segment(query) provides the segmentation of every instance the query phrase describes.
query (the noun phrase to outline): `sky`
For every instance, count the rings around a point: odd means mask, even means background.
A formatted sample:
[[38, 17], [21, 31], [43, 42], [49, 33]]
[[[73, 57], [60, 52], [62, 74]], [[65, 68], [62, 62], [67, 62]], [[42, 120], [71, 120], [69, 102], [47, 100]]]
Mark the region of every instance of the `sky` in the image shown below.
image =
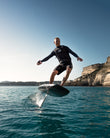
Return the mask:
[[[106, 62], [107, 57], [110, 56], [110, 0], [0, 0], [0, 81], [48, 81], [51, 73], [55, 67], [59, 64], [56, 58], [54, 56], [46, 62], [39, 66], [36, 65], [37, 60], [41, 60], [47, 56], [54, 50], [55, 46], [53, 42], [55, 37], [59, 37], [62, 45], [66, 45], [76, 53], [82, 58], [83, 58], [83, 62], [79, 62], [75, 57], [71, 55], [73, 65], [73, 69], [70, 75], [69, 80], [73, 80], [81, 75], [83, 68], [92, 64], [101, 63]], [[55, 80], [61, 80], [65, 74], [65, 71], [60, 75], [56, 76]]]

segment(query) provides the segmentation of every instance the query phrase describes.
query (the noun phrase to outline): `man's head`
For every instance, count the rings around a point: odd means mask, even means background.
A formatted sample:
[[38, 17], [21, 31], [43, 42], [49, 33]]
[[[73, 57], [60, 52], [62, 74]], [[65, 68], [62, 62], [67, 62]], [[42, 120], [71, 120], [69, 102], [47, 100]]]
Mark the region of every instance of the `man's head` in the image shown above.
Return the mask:
[[56, 37], [54, 40], [54, 44], [57, 46], [61, 45], [60, 44], [60, 38]]

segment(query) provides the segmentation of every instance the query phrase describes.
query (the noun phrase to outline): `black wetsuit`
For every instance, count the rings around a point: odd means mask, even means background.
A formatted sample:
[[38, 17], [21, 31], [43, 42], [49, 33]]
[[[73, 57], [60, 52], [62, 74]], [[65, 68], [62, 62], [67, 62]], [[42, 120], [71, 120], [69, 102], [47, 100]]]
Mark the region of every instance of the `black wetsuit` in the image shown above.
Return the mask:
[[51, 57], [56, 56], [60, 63], [54, 70], [57, 70], [58, 72], [58, 74], [56, 75], [58, 75], [64, 71], [64, 69], [65, 71], [67, 66], [69, 66], [71, 69], [72, 67], [71, 59], [69, 53], [76, 57], [77, 59], [78, 57], [78, 55], [71, 50], [71, 49], [66, 46], [61, 45], [57, 47], [51, 52], [51, 54], [42, 60], [40, 61], [43, 62], [44, 62], [51, 58]]

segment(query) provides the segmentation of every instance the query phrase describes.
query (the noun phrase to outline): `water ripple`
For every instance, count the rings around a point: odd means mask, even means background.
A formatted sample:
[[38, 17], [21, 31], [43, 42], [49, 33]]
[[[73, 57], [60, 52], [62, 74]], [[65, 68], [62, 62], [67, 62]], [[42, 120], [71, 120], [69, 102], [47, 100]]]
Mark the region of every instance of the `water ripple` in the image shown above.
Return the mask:
[[67, 138], [94, 137], [100, 137], [110, 137], [110, 88], [104, 87], [68, 87], [68, 89], [72, 92], [66, 96], [61, 98], [57, 98], [49, 96], [48, 95], [46, 99], [44, 105], [40, 109], [35, 103], [35, 99], [34, 97], [38, 91], [37, 87], [0, 87], [0, 138], [8, 138], [6, 137], [13, 138], [56, 138], [58, 137], [63, 138]]

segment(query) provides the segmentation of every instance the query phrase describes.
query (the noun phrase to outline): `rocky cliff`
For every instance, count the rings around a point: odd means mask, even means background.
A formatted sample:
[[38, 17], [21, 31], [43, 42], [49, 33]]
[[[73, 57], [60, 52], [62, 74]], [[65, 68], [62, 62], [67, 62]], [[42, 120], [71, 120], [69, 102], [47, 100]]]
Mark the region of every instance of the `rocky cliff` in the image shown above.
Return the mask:
[[65, 84], [67, 85], [82, 86], [110, 86], [110, 56], [108, 57], [106, 62], [102, 64], [96, 64], [86, 67], [84, 67], [82, 72], [82, 76], [72, 81], [69, 81]]

